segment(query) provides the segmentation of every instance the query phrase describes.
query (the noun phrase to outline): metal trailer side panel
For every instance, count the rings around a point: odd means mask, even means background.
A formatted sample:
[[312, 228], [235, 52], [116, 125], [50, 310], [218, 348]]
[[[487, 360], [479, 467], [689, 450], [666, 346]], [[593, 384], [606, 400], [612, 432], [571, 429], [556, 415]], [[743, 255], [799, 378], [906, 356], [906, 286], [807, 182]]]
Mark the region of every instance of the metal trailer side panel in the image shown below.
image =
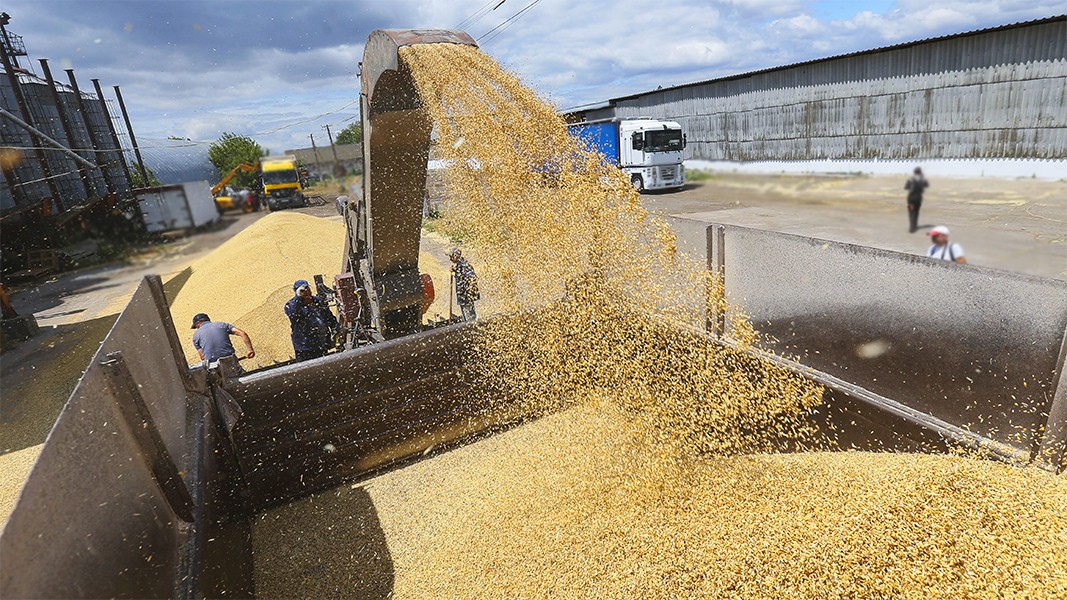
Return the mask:
[[192, 227], [200, 227], [216, 221], [220, 218], [216, 205], [210, 191], [211, 188], [208, 181], [200, 181], [181, 183], [189, 213]]
[[[181, 563], [179, 548], [188, 529], [178, 517], [190, 508], [179, 501], [186, 484], [177, 474], [189, 471], [190, 464], [186, 447], [187, 404], [195, 397], [173, 328], [158, 278], [142, 283], [108, 335], [53, 427], [0, 537], [5, 566], [0, 576], [0, 594], [4, 597], [163, 597], [176, 595]], [[104, 364], [114, 352], [122, 352], [125, 377], [115, 378], [115, 372]], [[142, 419], [130, 420], [131, 399], [140, 403]], [[156, 443], [144, 445], [144, 431], [156, 431]]]
[[620, 163], [619, 123], [613, 122], [589, 123], [574, 124], [568, 127], [573, 134], [588, 145], [592, 149], [600, 152], [609, 163], [617, 167]]
[[800, 363], [992, 441], [1026, 453], [1036, 452], [1051, 409], [1060, 355], [1067, 323], [1067, 282], [828, 241], [725, 225], [725, 286], [728, 299], [741, 305], [773, 350]]

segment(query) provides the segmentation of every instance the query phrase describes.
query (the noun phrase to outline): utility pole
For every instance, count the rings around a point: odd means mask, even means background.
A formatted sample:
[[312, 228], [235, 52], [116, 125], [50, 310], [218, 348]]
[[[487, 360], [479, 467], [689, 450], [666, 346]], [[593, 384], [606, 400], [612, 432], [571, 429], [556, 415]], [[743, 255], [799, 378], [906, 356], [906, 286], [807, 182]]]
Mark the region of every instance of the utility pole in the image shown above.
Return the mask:
[[330, 127], [328, 124], [323, 126], [326, 129], [330, 143], [331, 149], [333, 153], [334, 161], [334, 171], [335, 177], [339, 171], [339, 159], [338, 161], [336, 150], [330, 129]]
[[309, 134], [309, 138], [310, 138], [314, 156], [315, 156], [315, 160], [316, 168], [321, 177], [321, 161], [317, 151], [317, 147], [314, 140], [313, 134]]

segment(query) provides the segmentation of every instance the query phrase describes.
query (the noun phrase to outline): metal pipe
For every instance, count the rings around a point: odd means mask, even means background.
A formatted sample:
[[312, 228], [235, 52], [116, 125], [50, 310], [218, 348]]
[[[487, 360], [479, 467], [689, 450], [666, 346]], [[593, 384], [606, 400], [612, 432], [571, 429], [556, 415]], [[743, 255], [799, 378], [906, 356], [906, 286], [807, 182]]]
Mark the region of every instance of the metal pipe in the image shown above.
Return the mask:
[[4, 109], [0, 108], [0, 115], [6, 118], [35, 135], [39, 136], [45, 142], [67, 155], [73, 160], [89, 167], [96, 167], [94, 165], [72, 151], [68, 148], [8, 111]]
[[110, 173], [106, 166], [106, 160], [101, 151], [101, 145], [97, 139], [96, 132], [76, 80], [73, 69], [65, 69], [69, 82], [74, 92], [77, 105], [81, 114], [85, 128], [88, 134], [90, 142], [93, 148], [96, 164], [104, 180], [107, 194], [115, 194], [115, 186]]
[[[41, 65], [58, 111], [61, 123], [68, 142], [71, 146], [75, 146], [75, 139], [69, 118], [58, 91], [56, 84], [49, 67], [47, 59], [38, 59]], [[84, 168], [79, 168], [78, 173], [85, 192], [87, 201], [94, 195], [90, 181], [90, 177]], [[81, 162], [88, 165], [88, 168], [92, 169], [96, 166], [82, 159]]]
[[129, 116], [123, 100], [119, 86], [113, 86], [127, 130], [130, 136], [131, 142], [138, 164], [142, 179], [142, 184], [147, 187], [149, 184], [149, 177], [137, 143]]

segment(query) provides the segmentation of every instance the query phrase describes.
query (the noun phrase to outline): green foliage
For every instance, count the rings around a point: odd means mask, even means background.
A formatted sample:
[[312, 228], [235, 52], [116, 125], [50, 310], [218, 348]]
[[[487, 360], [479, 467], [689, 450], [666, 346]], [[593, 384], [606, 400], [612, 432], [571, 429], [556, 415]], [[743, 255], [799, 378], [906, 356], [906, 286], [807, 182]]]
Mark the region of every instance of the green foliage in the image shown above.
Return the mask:
[[148, 176], [147, 181], [142, 177], [139, 166], [135, 163], [129, 165], [131, 178], [130, 182], [132, 188], [137, 188], [154, 187], [163, 185], [151, 169], [146, 166], [145, 170]]
[[338, 145], [351, 144], [357, 144], [362, 142], [362, 137], [363, 135], [361, 123], [357, 122], [353, 122], [342, 130], [337, 136], [334, 143]]
[[[225, 132], [209, 147], [209, 159], [218, 171], [220, 179], [236, 166], [242, 163], [257, 164], [260, 159], [267, 154], [254, 140], [248, 137], [229, 132]], [[230, 185], [237, 188], [254, 188], [257, 178], [255, 173], [239, 172], [235, 178], [231, 180]]]
[[691, 169], [686, 169], [685, 176], [686, 181], [691, 182], [711, 180], [715, 178], [715, 174], [710, 171]]

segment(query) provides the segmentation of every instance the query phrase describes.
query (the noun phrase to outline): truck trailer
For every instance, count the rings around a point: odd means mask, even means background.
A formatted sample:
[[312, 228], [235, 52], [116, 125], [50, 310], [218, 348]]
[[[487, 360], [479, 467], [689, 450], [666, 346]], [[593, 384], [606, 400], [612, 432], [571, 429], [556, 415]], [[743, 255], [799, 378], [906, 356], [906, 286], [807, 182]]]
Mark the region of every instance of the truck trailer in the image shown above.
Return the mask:
[[593, 149], [599, 151], [611, 163], [625, 171], [637, 191], [679, 188], [686, 184], [683, 163], [686, 138], [679, 123], [646, 118], [634, 119], [616, 119], [590, 121], [569, 125], [571, 132]]

